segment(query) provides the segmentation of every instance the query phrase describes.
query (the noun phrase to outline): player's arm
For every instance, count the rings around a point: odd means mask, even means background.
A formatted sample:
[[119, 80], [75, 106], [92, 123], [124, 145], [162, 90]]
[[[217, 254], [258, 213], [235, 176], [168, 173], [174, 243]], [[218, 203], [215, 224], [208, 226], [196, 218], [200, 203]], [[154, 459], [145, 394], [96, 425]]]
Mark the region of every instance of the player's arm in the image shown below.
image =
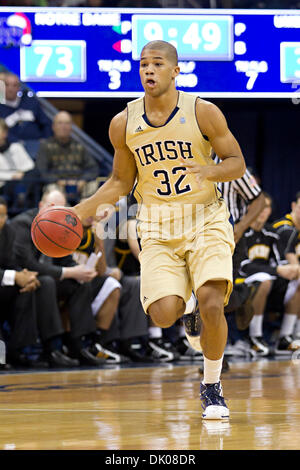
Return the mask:
[[126, 133], [127, 111], [126, 109], [113, 118], [110, 124], [109, 132], [109, 136], [114, 149], [114, 160], [112, 174], [108, 180], [97, 190], [95, 194], [76, 205], [74, 209], [78, 216], [82, 220], [90, 216], [95, 216], [99, 206], [103, 207], [113, 205], [122, 197], [126, 196], [132, 189], [135, 181], [137, 170], [134, 158], [126, 143]]
[[225, 117], [218, 107], [211, 103], [202, 100], [198, 100], [196, 106], [196, 115], [199, 127], [203, 135], [207, 137], [213, 149], [222, 161], [217, 165], [202, 166], [196, 162], [184, 160], [182, 163], [187, 169], [187, 173], [196, 173], [199, 185], [205, 179], [215, 182], [224, 182], [234, 180], [242, 177], [246, 170], [244, 158], [240, 147], [237, 141], [229, 129]]

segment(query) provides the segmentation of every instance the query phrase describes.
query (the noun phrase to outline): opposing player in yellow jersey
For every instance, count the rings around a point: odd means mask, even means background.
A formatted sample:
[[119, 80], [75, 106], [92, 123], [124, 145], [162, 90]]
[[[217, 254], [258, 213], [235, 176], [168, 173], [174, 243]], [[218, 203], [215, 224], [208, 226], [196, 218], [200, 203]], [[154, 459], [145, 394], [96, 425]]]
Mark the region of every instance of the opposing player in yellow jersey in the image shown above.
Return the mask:
[[[143, 97], [128, 103], [128, 107], [113, 118], [110, 125], [109, 134], [115, 152], [112, 176], [93, 196], [73, 208], [81, 219], [95, 214], [99, 205], [114, 204], [120, 197], [129, 194], [136, 181], [135, 196], [139, 203], [138, 218], [138, 233], [141, 240], [141, 299], [145, 312], [150, 315], [155, 324], [161, 327], [169, 327], [184, 314], [186, 303], [191, 298], [192, 289], [196, 293], [201, 317], [201, 333], [200, 342], [204, 357], [204, 376], [200, 388], [204, 419], [225, 419], [229, 417], [229, 411], [224, 399], [220, 379], [223, 355], [227, 337], [227, 324], [223, 311], [232, 290], [232, 254], [234, 247], [233, 230], [229, 220], [229, 214], [215, 183], [233, 180], [242, 176], [246, 169], [244, 159], [238, 143], [229, 130], [224, 116], [216, 106], [197, 97], [177, 90], [174, 82], [180, 71], [176, 49], [165, 41], [152, 41], [143, 48], [140, 60], [140, 77], [145, 93]], [[211, 158], [212, 149], [220, 158], [222, 162], [215, 166]]]

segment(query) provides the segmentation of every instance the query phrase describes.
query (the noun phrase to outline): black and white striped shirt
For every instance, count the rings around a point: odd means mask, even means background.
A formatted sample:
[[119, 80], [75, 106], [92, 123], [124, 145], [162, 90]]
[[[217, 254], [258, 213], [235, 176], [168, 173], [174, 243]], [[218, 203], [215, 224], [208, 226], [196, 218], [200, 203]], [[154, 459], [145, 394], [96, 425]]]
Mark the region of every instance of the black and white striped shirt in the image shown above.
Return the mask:
[[[248, 205], [260, 195], [262, 191], [261, 187], [257, 183], [253, 175], [247, 169], [244, 175], [240, 178], [232, 181], [226, 182], [218, 183], [218, 188], [221, 192], [227, 206], [235, 224], [243, 217], [247, 210]], [[221, 160], [216, 156], [214, 160], [217, 164]]]

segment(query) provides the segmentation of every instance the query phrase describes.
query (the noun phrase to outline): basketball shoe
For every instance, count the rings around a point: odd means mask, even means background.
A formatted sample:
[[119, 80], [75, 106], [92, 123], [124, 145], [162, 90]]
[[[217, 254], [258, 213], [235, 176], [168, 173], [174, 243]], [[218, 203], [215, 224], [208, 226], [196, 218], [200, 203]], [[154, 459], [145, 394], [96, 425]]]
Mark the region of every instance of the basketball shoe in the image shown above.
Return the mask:
[[164, 339], [165, 338], [159, 337], [161, 338], [150, 338], [148, 342], [148, 346], [152, 351], [152, 357], [157, 359], [161, 362], [172, 362], [180, 359], [180, 355], [176, 348], [172, 344], [171, 342]]
[[300, 351], [300, 339], [295, 339], [295, 340], [290, 336], [285, 336], [280, 338], [279, 337], [275, 350], [275, 354], [278, 355], [290, 355], [294, 352], [296, 351]]
[[197, 351], [201, 352], [202, 350], [200, 343], [201, 322], [200, 313], [197, 307], [197, 302], [196, 298], [193, 293], [191, 297], [186, 304], [186, 309], [184, 314], [182, 318], [186, 337], [191, 347]]
[[229, 419], [229, 410], [225, 402], [223, 395], [222, 386], [220, 380], [218, 383], [208, 384], [200, 383], [200, 399], [202, 402], [202, 406], [203, 410], [202, 417], [204, 419], [210, 420], [219, 419]]
[[104, 360], [104, 364], [121, 364], [130, 362], [130, 360], [128, 357], [121, 354], [111, 345], [107, 347], [103, 347], [100, 343], [96, 343], [92, 346], [94, 347], [95, 353], [94, 353], [97, 358], [101, 358]]
[[261, 337], [250, 336], [249, 338], [250, 348], [259, 356], [266, 356], [269, 354], [270, 350], [268, 345], [265, 340]]

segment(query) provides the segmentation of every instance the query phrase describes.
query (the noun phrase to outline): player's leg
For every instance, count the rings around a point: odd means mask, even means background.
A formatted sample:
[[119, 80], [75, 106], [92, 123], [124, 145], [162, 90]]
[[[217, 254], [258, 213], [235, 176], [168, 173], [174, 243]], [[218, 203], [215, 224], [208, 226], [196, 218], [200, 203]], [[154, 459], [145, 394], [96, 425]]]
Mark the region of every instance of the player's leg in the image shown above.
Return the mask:
[[185, 303], [182, 297], [174, 295], [170, 295], [159, 299], [151, 304], [148, 309], [148, 312], [154, 324], [162, 328], [167, 328], [171, 326], [183, 315], [185, 308]]
[[228, 328], [224, 313], [224, 300], [227, 288], [227, 282], [224, 280], [210, 280], [197, 290], [197, 295], [201, 319], [201, 338], [200, 340], [203, 353], [203, 358], [204, 362], [203, 369], [203, 380], [200, 386], [200, 395], [202, 402], [202, 406], [204, 410], [202, 415], [204, 419], [225, 419], [229, 417], [229, 411], [224, 399], [220, 379], [222, 368], [224, 352], [227, 340]]
[[184, 257], [177, 255], [174, 248], [170, 243], [166, 243], [155, 240], [147, 240], [142, 246], [142, 250], [140, 254], [141, 274], [141, 300], [145, 313], [149, 314], [154, 324], [161, 328], [167, 328], [173, 325], [183, 314], [185, 310], [185, 303], [190, 298], [191, 292], [191, 285], [189, 276], [186, 267], [186, 263]]
[[227, 339], [228, 328], [224, 313], [224, 299], [227, 286], [227, 282], [224, 280], [210, 280], [200, 287], [197, 291], [197, 295], [201, 320], [201, 335], [200, 340], [203, 353], [205, 357], [211, 360], [217, 360], [222, 359]]
[[232, 254], [234, 245], [233, 238], [233, 230], [228, 218], [228, 212], [222, 201], [213, 205], [208, 207], [204, 214], [205, 230], [196, 233], [187, 256], [187, 261], [194, 291], [196, 292], [201, 320], [201, 334], [199, 340], [203, 351], [204, 369], [204, 376], [200, 388], [200, 394], [204, 410], [202, 415], [204, 419], [223, 419], [229, 417], [229, 411], [224, 400], [220, 381], [225, 345], [226, 347], [228, 329], [223, 307], [227, 305], [232, 289]]

